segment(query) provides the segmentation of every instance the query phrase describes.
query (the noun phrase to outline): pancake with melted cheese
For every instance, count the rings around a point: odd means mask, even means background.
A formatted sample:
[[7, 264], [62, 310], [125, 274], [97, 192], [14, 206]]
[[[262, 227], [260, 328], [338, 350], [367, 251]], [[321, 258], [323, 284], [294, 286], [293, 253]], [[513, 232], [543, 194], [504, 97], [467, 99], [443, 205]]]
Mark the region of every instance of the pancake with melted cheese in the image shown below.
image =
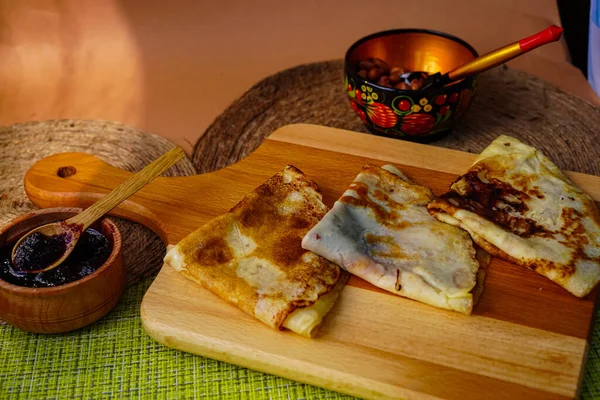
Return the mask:
[[469, 170], [451, 185], [450, 192], [429, 204], [429, 212], [440, 220], [462, 228], [469, 232], [475, 242], [492, 254], [533, 270], [557, 283], [576, 296], [582, 297], [588, 294], [600, 279], [600, 216], [595, 202], [569, 179], [542, 152], [511, 137], [503, 135], [494, 140], [477, 158]]
[[287, 328], [306, 337], [313, 336], [322, 320], [335, 302], [348, 277], [337, 265], [301, 247], [302, 238], [327, 212], [317, 185], [305, 177], [303, 173], [291, 165], [282, 170], [248, 195], [228, 212], [210, 221], [169, 249], [164, 260], [168, 265], [202, 286], [273, 328], [278, 329]]
[[379, 167], [367, 164], [362, 170], [341, 197], [319, 223], [309, 231], [302, 241], [302, 246], [334, 262], [349, 272], [389, 292], [435, 306], [470, 314], [478, 294], [477, 282], [483, 283], [485, 268], [489, 262], [489, 255], [484, 252], [477, 253], [472, 241], [466, 232], [451, 225], [437, 221], [427, 211], [426, 206], [434, 197], [429, 188], [412, 183], [399, 170], [392, 166]]

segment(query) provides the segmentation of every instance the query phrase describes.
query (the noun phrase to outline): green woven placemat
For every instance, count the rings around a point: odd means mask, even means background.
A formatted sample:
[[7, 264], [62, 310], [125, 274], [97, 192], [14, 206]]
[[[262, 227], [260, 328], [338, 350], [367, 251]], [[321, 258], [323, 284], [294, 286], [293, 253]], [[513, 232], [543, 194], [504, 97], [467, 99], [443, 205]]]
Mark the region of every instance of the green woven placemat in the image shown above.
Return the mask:
[[[8, 326], [0, 326], [0, 392], [4, 398], [29, 400], [59, 398], [80, 399], [116, 397], [123, 398], [191, 399], [197, 398], [302, 399], [350, 399], [351, 397], [315, 387], [164, 347], [146, 335], [141, 324], [139, 306], [145, 292], [151, 283], [150, 279], [128, 289], [117, 307], [101, 320], [88, 327], [75, 332], [59, 335], [30, 334]], [[600, 365], [600, 327], [596, 325], [586, 373], [582, 388], [582, 399], [594, 399], [600, 397], [600, 377], [598, 373]]]
[[600, 317], [600, 311], [597, 312], [596, 321], [593, 331], [593, 335], [589, 351], [581, 393], [581, 399], [600, 399]]
[[0, 393], [2, 398], [30, 400], [60, 398], [74, 399], [107, 398], [111, 397], [122, 398], [184, 399], [201, 398], [227, 399], [232, 398], [265, 399], [350, 399], [350, 397], [318, 388], [206, 358], [170, 349], [157, 343], [146, 334], [142, 328], [139, 309], [144, 293], [153, 281], [150, 279], [128, 289], [117, 307], [95, 324], [74, 332], [58, 335], [30, 334], [8, 326], [0, 326]]

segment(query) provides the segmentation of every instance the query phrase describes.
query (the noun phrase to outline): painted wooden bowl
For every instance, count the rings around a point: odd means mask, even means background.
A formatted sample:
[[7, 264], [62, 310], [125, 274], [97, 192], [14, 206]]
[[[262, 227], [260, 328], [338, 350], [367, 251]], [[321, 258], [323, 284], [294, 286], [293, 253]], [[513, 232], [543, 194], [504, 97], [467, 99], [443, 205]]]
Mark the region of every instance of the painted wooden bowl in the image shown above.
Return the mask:
[[[74, 330], [93, 323], [105, 315], [117, 304], [125, 285], [125, 272], [122, 251], [122, 242], [121, 235], [116, 225], [109, 218], [103, 218], [92, 226], [107, 238], [112, 249], [105, 262], [89, 275], [72, 282], [52, 287], [28, 287], [16, 285], [0, 279], [0, 318], [10, 324], [22, 330], [39, 333], [59, 333]], [[35, 227], [51, 222], [67, 219], [82, 210], [78, 208], [52, 208], [39, 210], [14, 219], [0, 229], [0, 248], [7, 248], [20, 237]]]
[[359, 65], [361, 61], [375, 58], [383, 60], [391, 67], [397, 66], [407, 71], [440, 72], [444, 73], [477, 57], [478, 53], [467, 42], [448, 34], [424, 29], [399, 29], [376, 33], [360, 39], [349, 48], [345, 56], [345, 89], [350, 101], [350, 105], [363, 121], [370, 132], [374, 134], [414, 141], [426, 142], [440, 138], [449, 133], [455, 124], [467, 111], [476, 91], [477, 83], [476, 75], [469, 77], [442, 87], [434, 87], [424, 90], [404, 90], [383, 86], [370, 79], [359, 76]]

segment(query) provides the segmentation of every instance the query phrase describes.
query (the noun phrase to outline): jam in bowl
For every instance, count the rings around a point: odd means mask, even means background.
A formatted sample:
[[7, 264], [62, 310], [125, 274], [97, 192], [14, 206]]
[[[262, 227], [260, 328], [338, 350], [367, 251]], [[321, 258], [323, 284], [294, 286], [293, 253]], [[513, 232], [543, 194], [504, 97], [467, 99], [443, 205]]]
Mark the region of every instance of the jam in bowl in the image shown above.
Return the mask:
[[[66, 260], [56, 267], [46, 271], [35, 273], [22, 272], [13, 265], [11, 258], [13, 243], [0, 249], [0, 279], [19, 286], [32, 287], [53, 287], [76, 281], [94, 272], [108, 259], [112, 250], [112, 245], [102, 233], [89, 227], [82, 234], [73, 251]], [[65, 251], [64, 239], [57, 235], [53, 237], [47, 237], [36, 231], [24, 240], [15, 253], [15, 262], [25, 265], [38, 265], [47, 264]]]
[[[108, 218], [102, 218], [84, 232], [71, 255], [61, 264], [49, 271], [28, 274], [15, 271], [11, 262], [11, 251], [15, 242], [34, 228], [51, 222], [65, 220], [82, 211], [77, 208], [54, 208], [39, 210], [14, 219], [0, 229], [0, 318], [19, 329], [41, 333], [55, 333], [71, 331], [90, 324], [107, 314], [117, 303], [124, 289], [125, 277], [121, 235], [116, 225]], [[60, 247], [60, 243], [49, 243], [52, 245]], [[38, 252], [32, 252], [29, 256], [35, 256]]]

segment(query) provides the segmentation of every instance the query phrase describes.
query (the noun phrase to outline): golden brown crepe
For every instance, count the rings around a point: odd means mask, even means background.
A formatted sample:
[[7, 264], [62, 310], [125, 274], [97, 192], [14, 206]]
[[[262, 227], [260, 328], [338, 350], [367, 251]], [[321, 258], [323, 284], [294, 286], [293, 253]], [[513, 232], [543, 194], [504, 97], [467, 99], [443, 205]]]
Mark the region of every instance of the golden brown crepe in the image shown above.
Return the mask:
[[440, 220], [465, 229], [476, 243], [492, 254], [534, 270], [560, 285], [576, 296], [582, 297], [588, 294], [600, 279], [600, 216], [595, 202], [559, 170], [542, 152], [511, 137], [503, 135], [497, 138], [478, 156], [468, 172], [451, 185], [451, 191], [431, 203], [428, 208], [430, 213]]
[[427, 205], [434, 197], [429, 188], [410, 182], [396, 167], [367, 165], [362, 170], [334, 206], [316, 226], [310, 230], [303, 240], [302, 246], [336, 263], [349, 272], [389, 292], [438, 307], [470, 314], [481, 290], [489, 255], [482, 251], [477, 252], [468, 234], [459, 228], [438, 221], [427, 212]]
[[336, 265], [300, 246], [302, 238], [327, 212], [317, 185], [305, 177], [303, 173], [291, 165], [282, 170], [248, 195], [227, 213], [212, 220], [169, 249], [165, 261], [169, 266], [268, 325], [277, 329], [287, 328], [304, 336], [314, 335], [325, 314], [330, 310], [349, 276]]

